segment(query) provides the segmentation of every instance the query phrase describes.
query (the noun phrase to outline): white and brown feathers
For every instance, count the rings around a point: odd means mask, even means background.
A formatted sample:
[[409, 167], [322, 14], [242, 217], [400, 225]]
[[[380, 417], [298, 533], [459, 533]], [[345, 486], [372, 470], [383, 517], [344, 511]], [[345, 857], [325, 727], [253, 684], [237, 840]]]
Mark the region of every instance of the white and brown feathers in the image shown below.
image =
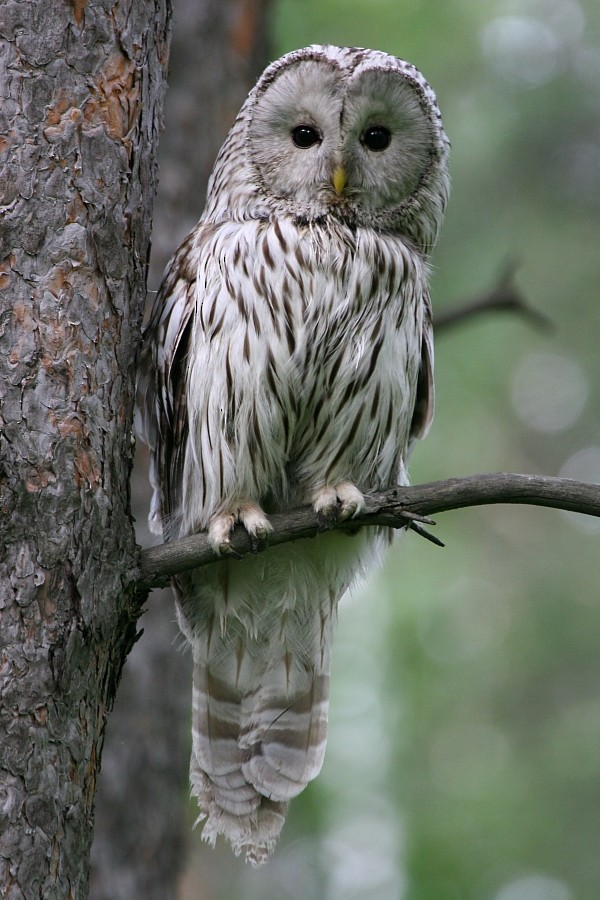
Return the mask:
[[323, 515], [349, 518], [361, 508], [363, 491], [405, 482], [409, 443], [426, 432], [433, 410], [431, 323], [427, 287], [427, 255], [435, 240], [448, 194], [447, 146], [433, 92], [413, 65], [376, 51], [316, 46], [291, 53], [271, 65], [248, 97], [218, 157], [209, 185], [205, 213], [169, 264], [146, 334], [139, 388], [140, 432], [151, 448], [152, 527], [167, 539], [206, 529], [220, 560], [175, 583], [180, 625], [192, 648], [194, 664], [192, 791], [198, 797], [204, 837], [212, 843], [221, 833], [255, 865], [265, 860], [279, 835], [288, 804], [320, 770], [325, 749], [332, 632], [338, 600], [355, 578], [370, 567], [388, 536], [381, 531], [325, 534], [318, 540], [285, 545], [241, 562], [227, 557], [231, 527], [238, 521], [258, 540], [269, 534], [268, 513], [309, 502]]

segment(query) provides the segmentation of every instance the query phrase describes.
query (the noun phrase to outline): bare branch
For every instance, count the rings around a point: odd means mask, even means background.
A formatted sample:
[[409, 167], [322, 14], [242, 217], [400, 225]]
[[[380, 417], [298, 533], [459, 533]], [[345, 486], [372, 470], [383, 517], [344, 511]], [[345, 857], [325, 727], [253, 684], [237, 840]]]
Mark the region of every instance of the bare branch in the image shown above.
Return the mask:
[[[394, 528], [410, 527], [424, 517], [444, 511], [472, 506], [502, 503], [535, 505], [572, 511], [600, 517], [600, 485], [553, 477], [505, 473], [497, 473], [458, 478], [412, 486], [398, 487], [367, 495], [365, 511], [352, 520], [352, 526], [386, 526]], [[205, 532], [141, 551], [137, 580], [140, 593], [163, 584], [174, 575], [213, 562], [215, 558]], [[259, 551], [285, 542], [312, 537], [325, 530], [348, 528], [348, 523], [334, 523], [324, 526], [311, 507], [303, 507], [270, 516], [274, 531], [269, 535], [268, 544]], [[257, 551], [242, 527], [236, 527], [232, 539], [233, 550], [240, 558]]]
[[534, 327], [548, 331], [554, 327], [549, 318], [529, 305], [515, 284], [514, 278], [517, 267], [517, 262], [512, 260], [507, 262], [499, 278], [497, 285], [487, 292], [447, 312], [434, 316], [435, 333], [439, 335], [440, 331], [449, 329], [458, 325], [462, 325], [468, 320], [475, 317], [493, 312], [508, 312], [519, 315], [528, 321]]

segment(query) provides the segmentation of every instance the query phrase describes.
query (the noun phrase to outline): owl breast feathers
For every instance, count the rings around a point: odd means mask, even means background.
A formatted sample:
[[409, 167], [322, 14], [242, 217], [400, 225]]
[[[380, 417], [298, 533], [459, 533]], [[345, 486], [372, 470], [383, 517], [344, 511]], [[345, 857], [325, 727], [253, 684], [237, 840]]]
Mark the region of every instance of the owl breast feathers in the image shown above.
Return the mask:
[[448, 194], [447, 143], [433, 92], [414, 66], [379, 51], [313, 46], [289, 54], [268, 67], [244, 104], [220, 152], [209, 183], [205, 213], [170, 261], [146, 331], [139, 384], [139, 431], [151, 449], [152, 527], [167, 539], [207, 529], [216, 562], [174, 582], [180, 626], [191, 646], [194, 664], [191, 786], [198, 799], [204, 838], [213, 844], [220, 833], [253, 864], [262, 863], [274, 847], [289, 803], [321, 769], [325, 749], [332, 632], [339, 598], [359, 575], [371, 568], [389, 537], [384, 529], [326, 533], [316, 540], [284, 545], [240, 561], [231, 557], [230, 534], [237, 522], [257, 541], [268, 539], [270, 513], [310, 502], [324, 519], [350, 519], [362, 509], [364, 491], [407, 483], [406, 464], [412, 441], [426, 433], [433, 413], [433, 350], [427, 281], [429, 252], [437, 236]]

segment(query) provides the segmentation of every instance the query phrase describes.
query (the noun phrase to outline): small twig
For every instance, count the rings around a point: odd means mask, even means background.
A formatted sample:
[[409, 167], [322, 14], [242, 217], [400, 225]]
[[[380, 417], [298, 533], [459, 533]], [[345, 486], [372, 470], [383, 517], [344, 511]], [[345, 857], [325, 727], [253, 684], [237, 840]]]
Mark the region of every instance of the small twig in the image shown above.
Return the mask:
[[413, 522], [409, 525], [409, 529], [413, 531], [425, 539], [437, 546], [444, 548], [445, 546], [444, 542], [435, 535], [431, 533], [419, 525], [415, 522]]
[[518, 289], [515, 283], [514, 278], [517, 267], [516, 261], [512, 260], [507, 262], [496, 286], [486, 293], [474, 299], [444, 313], [439, 314], [434, 317], [434, 327], [436, 335], [445, 330], [464, 324], [466, 320], [485, 314], [493, 312], [509, 312], [519, 315], [529, 321], [534, 327], [546, 330], [553, 330], [553, 324], [547, 316], [530, 306]]
[[[538, 505], [600, 516], [600, 485], [543, 476], [500, 473], [477, 475], [412, 486], [398, 487], [367, 495], [365, 511], [351, 521], [353, 526], [382, 526], [400, 528], [425, 522], [430, 514], [471, 506], [501, 503]], [[155, 547], [140, 551], [139, 571], [131, 575], [141, 594], [154, 587], [164, 585], [173, 575], [214, 562], [215, 558], [205, 532]], [[269, 536], [267, 549], [285, 542], [313, 537], [323, 530], [323, 525], [311, 507], [304, 507], [270, 516], [274, 531]], [[234, 552], [242, 557], [257, 551], [245, 530], [237, 526], [232, 536]], [[329, 525], [333, 529], [348, 527], [348, 521]]]

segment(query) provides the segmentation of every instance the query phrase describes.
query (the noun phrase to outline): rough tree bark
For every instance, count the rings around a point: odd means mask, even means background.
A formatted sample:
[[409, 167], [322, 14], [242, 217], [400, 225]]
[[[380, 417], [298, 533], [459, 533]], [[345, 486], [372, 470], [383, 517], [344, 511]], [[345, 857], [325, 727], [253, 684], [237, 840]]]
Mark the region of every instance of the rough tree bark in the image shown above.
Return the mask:
[[86, 897], [94, 796], [107, 714], [112, 705], [124, 660], [136, 637], [136, 613], [124, 575], [137, 553], [128, 507], [134, 370], [145, 284], [159, 117], [167, 58], [168, 0], [70, 0], [8, 0], [0, 18], [0, 78], [2, 83], [0, 182], [2, 221], [0, 236], [0, 507], [2, 519], [0, 574], [0, 886], [6, 899]]
[[[190, 746], [191, 662], [188, 654], [181, 652], [170, 589], [161, 597], [153, 596], [142, 621], [144, 634], [127, 661], [115, 708], [109, 722], [97, 797], [95, 837], [92, 851], [91, 896], [96, 900], [167, 900], [175, 896], [178, 879], [192, 833], [186, 807]], [[156, 289], [166, 260], [200, 216], [204, 203], [206, 182], [218, 150], [247, 93], [268, 60], [268, 15], [272, 0], [178, 0], [174, 7], [168, 92], [165, 105], [165, 127], [160, 146], [160, 186], [155, 206], [150, 286]], [[133, 508], [140, 526], [139, 539], [147, 537], [144, 527], [149, 505], [147, 453], [140, 447], [140, 463], [132, 484]]]

